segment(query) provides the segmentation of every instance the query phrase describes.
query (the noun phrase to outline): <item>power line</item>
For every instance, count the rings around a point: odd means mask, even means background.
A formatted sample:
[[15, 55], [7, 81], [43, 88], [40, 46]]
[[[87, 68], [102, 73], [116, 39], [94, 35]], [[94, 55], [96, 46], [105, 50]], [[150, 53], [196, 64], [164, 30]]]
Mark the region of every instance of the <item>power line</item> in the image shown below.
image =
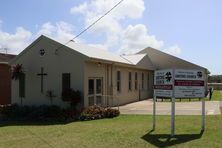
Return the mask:
[[87, 27], [74, 37], [70, 40], [61, 46], [56, 49], [55, 48], [55, 52], [57, 52], [57, 50], [68, 44], [70, 42], [75, 42], [75, 39], [82, 35], [82, 34], [88, 30], [92, 27], [99, 21], [107, 15], [114, 9], [124, 1], [125, 0], [121, 0], [116, 4], [109, 10], [95, 21]]
[[71, 40], [71, 41], [76, 39], [77, 38], [89, 29], [104, 17], [108, 14], [120, 4], [125, 0], [122, 0], [120, 1], [115, 5], [108, 11], [103, 15], [97, 19], [97, 20], [87, 27], [72, 39]]

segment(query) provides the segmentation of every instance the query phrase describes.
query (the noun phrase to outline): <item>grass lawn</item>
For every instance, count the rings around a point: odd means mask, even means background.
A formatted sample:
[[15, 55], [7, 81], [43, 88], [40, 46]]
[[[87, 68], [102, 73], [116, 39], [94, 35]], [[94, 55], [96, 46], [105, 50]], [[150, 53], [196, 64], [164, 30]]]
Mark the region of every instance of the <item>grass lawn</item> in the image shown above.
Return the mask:
[[67, 124], [42, 124], [8, 123], [6, 124], [0, 123], [0, 147], [7, 148], [20, 147], [24, 148], [37, 147], [76, 147], [99, 147], [103, 148], [108, 147], [137, 147], [135, 148], [172, 146], [177, 147], [218, 147], [218, 148], [222, 147], [222, 115], [212, 116], [206, 116], [206, 131], [201, 135], [200, 130], [201, 116], [176, 116], [176, 134], [175, 138], [169, 138], [170, 128], [170, 116], [157, 116], [157, 127], [156, 131], [149, 133], [152, 126], [152, 116], [144, 115], [122, 115], [113, 119], [106, 119], [81, 122], [75, 122]]
[[222, 101], [222, 91], [216, 91], [216, 89], [213, 93], [212, 98], [213, 101]]
[[[222, 91], [214, 90], [211, 101], [222, 101]], [[199, 99], [194, 99], [192, 98], [191, 100], [187, 99], [183, 99], [179, 100], [181, 99], [176, 99], [177, 102], [184, 102], [195, 101], [199, 101]], [[170, 102], [170, 99], [164, 99], [163, 102]], [[206, 101], [210, 101], [209, 100], [208, 96], [207, 98], [205, 98]], [[162, 101], [162, 99], [158, 99], [158, 101]]]

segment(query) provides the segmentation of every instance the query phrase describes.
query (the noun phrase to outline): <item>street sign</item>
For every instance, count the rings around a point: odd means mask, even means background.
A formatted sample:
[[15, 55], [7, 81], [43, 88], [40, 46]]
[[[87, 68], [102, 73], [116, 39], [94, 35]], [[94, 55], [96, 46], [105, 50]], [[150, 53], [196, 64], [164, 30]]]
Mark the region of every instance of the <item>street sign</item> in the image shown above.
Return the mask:
[[[171, 136], [174, 136], [175, 132], [175, 98], [203, 98], [205, 97], [205, 77], [206, 79], [205, 73], [201, 70], [193, 70], [173, 69], [169, 69], [167, 70], [161, 70], [155, 71], [154, 82], [154, 87], [153, 108], [153, 130], [155, 130], [156, 124], [156, 101], [157, 97], [161, 97], [162, 98], [164, 97], [171, 98], [172, 103], [171, 106]], [[205, 103], [204, 99], [202, 99], [202, 125], [201, 123], [202, 132], [205, 128]]]
[[203, 71], [199, 70], [188, 70], [178, 69], [172, 70], [174, 69], [169, 69], [167, 70], [161, 70], [155, 71], [154, 84], [154, 95], [157, 97], [166, 97], [185, 98], [201, 98], [205, 97], [205, 76]]
[[182, 70], [176, 69], [174, 73], [174, 94], [175, 98], [201, 98], [205, 97], [205, 83], [204, 72], [200, 70]]
[[172, 97], [173, 95], [173, 70], [171, 69], [167, 70], [161, 70], [155, 71], [154, 84], [154, 95], [158, 97]]

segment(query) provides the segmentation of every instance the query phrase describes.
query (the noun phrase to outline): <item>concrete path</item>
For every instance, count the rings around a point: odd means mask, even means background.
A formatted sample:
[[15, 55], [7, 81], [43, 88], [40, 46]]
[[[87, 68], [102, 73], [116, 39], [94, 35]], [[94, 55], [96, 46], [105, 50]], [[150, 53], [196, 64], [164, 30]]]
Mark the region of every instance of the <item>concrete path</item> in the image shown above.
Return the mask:
[[[151, 115], [153, 111], [153, 104], [152, 100], [143, 100], [145, 101], [141, 101], [125, 105], [119, 107], [121, 115], [122, 114], [147, 114]], [[202, 111], [201, 104], [202, 106], [201, 102], [176, 102], [176, 115], [201, 115], [201, 109]], [[221, 114], [220, 111], [220, 102], [218, 101], [206, 101], [206, 115], [216, 115]], [[170, 115], [171, 113], [171, 103], [169, 102], [158, 102], [156, 103], [157, 115]]]

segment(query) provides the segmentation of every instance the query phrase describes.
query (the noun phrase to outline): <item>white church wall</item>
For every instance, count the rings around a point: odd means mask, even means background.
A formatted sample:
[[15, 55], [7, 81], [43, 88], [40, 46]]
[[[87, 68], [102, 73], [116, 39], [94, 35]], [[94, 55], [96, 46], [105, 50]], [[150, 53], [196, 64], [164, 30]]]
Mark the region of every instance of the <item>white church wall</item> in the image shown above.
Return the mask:
[[[58, 50], [57, 54], [55, 54], [55, 49], [61, 46], [50, 40], [46, 39], [41, 39], [39, 42], [31, 47], [15, 61], [11, 64], [22, 64], [24, 68], [25, 76], [26, 74], [25, 87], [25, 97], [23, 100], [23, 105], [50, 105], [50, 99], [46, 95], [46, 91], [52, 90], [55, 96], [56, 96], [53, 100], [53, 105], [65, 106], [68, 105], [61, 100], [62, 86], [62, 73], [71, 73], [71, 88], [79, 90], [83, 93], [83, 74], [84, 66], [83, 64], [84, 58], [77, 53], [75, 54], [67, 51], [70, 51], [65, 49], [67, 47], [63, 47]], [[12, 103], [20, 104], [19, 91], [19, 85], [18, 80], [12, 80]], [[44, 73], [47, 73], [47, 76], [44, 76], [44, 90], [41, 94], [41, 77], [36, 75], [41, 72], [41, 67], [45, 68], [44, 69]], [[39, 53], [40, 48], [45, 50], [45, 55], [41, 57]]]
[[[114, 65], [97, 62], [86, 62], [85, 64], [84, 77], [85, 77], [84, 82], [84, 105], [86, 108], [89, 104], [88, 91], [88, 79], [91, 78], [102, 78], [103, 80], [103, 101], [106, 101], [107, 96], [112, 96], [113, 93], [113, 100], [112, 102], [110, 97], [108, 105], [109, 104], [114, 106], [124, 104], [141, 100], [146, 99], [152, 96], [153, 87], [153, 71], [143, 70], [131, 67], [121, 66]], [[117, 71], [121, 71], [121, 91], [117, 93]], [[129, 91], [128, 86], [128, 77], [130, 71], [132, 74], [132, 89], [133, 90]], [[138, 76], [138, 88], [139, 89], [135, 90], [135, 72], [137, 72]], [[142, 73], [144, 73], [144, 87], [143, 90], [141, 86], [142, 84]], [[149, 82], [147, 76], [149, 72]], [[112, 83], [113, 83], [113, 89], [112, 87]], [[111, 83], [111, 80], [114, 81]]]
[[[152, 96], [152, 87], [148, 87], [147, 82], [148, 84], [147, 77], [148, 72], [151, 76], [153, 72], [151, 71], [146, 70], [142, 70], [134, 68], [120, 67], [115, 67], [114, 80], [114, 99], [115, 99], [114, 103], [115, 105], [122, 104], [126, 104], [130, 102], [133, 102], [146, 99]], [[117, 71], [120, 71], [121, 73], [121, 85], [120, 92], [117, 91]], [[131, 72], [132, 78], [132, 88], [133, 89], [129, 90], [129, 72]], [[137, 89], [135, 89], [135, 74], [137, 71]], [[142, 72], [144, 75], [144, 87], [142, 90]], [[152, 86], [152, 81], [150, 78], [149, 82], [149, 86]]]
[[85, 83], [84, 88], [84, 106], [87, 107], [89, 103], [88, 94], [88, 79], [91, 78], [102, 78], [102, 80], [103, 86], [102, 84], [103, 90], [102, 88], [103, 95], [106, 95], [106, 68], [105, 64], [101, 64], [96, 62], [85, 62], [84, 71], [84, 85]]

